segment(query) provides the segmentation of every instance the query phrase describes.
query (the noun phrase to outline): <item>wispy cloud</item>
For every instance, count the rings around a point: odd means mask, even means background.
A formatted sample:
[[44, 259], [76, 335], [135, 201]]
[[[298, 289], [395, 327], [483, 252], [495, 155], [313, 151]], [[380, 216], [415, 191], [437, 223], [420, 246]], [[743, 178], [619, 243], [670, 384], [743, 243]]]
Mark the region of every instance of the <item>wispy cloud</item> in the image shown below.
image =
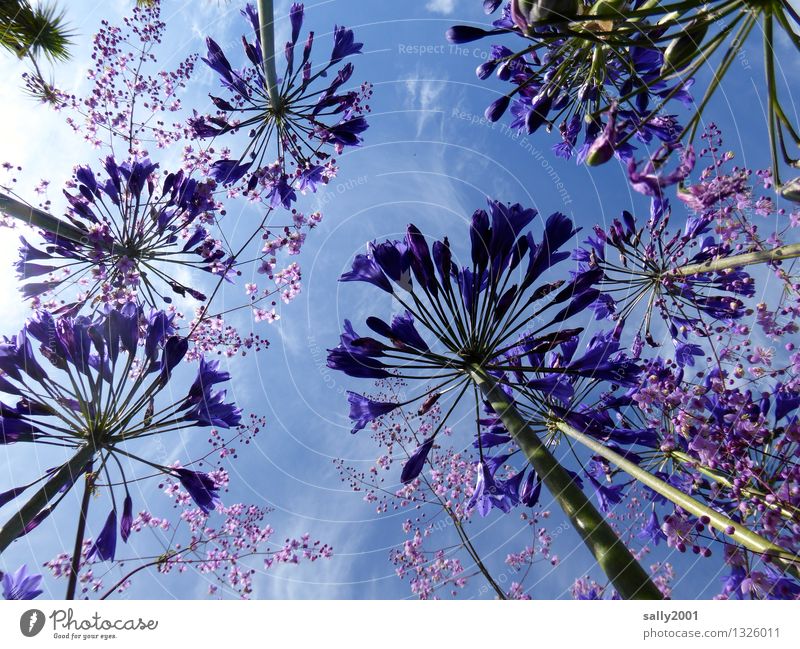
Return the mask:
[[405, 105], [406, 109], [418, 111], [416, 137], [420, 136], [427, 125], [433, 118], [439, 118], [445, 109], [445, 106], [441, 100], [445, 85], [443, 81], [424, 77], [432, 76], [419, 69], [416, 75], [405, 80], [406, 100]]
[[449, 15], [453, 13], [457, 4], [457, 0], [429, 0], [425, 7], [428, 11], [445, 15]]

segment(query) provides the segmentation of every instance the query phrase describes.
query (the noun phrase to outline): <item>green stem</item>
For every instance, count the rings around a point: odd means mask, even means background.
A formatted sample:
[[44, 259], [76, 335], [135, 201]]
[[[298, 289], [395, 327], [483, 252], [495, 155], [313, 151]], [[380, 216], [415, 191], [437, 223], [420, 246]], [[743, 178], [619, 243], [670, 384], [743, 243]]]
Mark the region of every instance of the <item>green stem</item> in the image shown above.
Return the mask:
[[735, 541], [746, 548], [757, 553], [770, 556], [774, 561], [791, 570], [792, 574], [797, 574], [797, 569], [800, 564], [800, 557], [789, 552], [721, 513], [703, 504], [682, 491], [661, 480], [591, 437], [581, 432], [562, 421], [555, 421], [555, 426], [562, 432], [600, 456], [611, 462], [620, 469], [638, 481], [693, 515], [707, 518], [710, 526], [730, 537]]
[[87, 238], [86, 232], [45, 212], [14, 199], [0, 192], [0, 212], [13, 217], [33, 226], [78, 243], [85, 243]]
[[279, 105], [279, 98], [277, 76], [275, 61], [274, 13], [272, 0], [258, 0], [259, 29], [264, 73], [271, 106], [274, 110]]
[[77, 453], [57, 471], [50, 478], [35, 495], [31, 497], [25, 505], [0, 528], [0, 553], [4, 552], [12, 542], [20, 536], [28, 525], [61, 489], [76, 479], [95, 453], [94, 447], [88, 445], [79, 449]]
[[[694, 458], [682, 452], [672, 450], [669, 454], [672, 459], [690, 466], [697, 471], [717, 483], [729, 489], [733, 489], [733, 484], [730, 479], [721, 473], [706, 466], [700, 463]], [[767, 507], [777, 512], [783, 517], [789, 520], [795, 521], [800, 514], [800, 510], [794, 508], [788, 509], [776, 503], [770, 503], [766, 501], [766, 494], [761, 491], [747, 487], [743, 487], [739, 489], [743, 495], [752, 498], [757, 498]]]
[[703, 273], [723, 270], [766, 262], [771, 262], [800, 257], [800, 244], [788, 244], [767, 250], [713, 259], [701, 263], [682, 266], [669, 271], [671, 275], [682, 276], [688, 276]]
[[764, 41], [765, 75], [767, 79], [768, 131], [771, 157], [773, 166], [772, 173], [776, 187], [781, 187], [776, 138], [776, 125], [774, 105], [777, 98], [774, 64], [773, 33], [773, 18], [771, 12], [765, 12], [764, 19]]
[[546, 486], [568, 517], [599, 564], [623, 599], [664, 599], [661, 593], [604, 517], [594, 506], [521, 415], [492, 377], [476, 364], [470, 367], [470, 376], [500, 418]]
[[74, 600], [76, 591], [84, 538], [92, 488], [88, 473], [85, 479], [84, 491], [80, 509], [73, 554], [71, 561], [70, 572], [65, 600]]

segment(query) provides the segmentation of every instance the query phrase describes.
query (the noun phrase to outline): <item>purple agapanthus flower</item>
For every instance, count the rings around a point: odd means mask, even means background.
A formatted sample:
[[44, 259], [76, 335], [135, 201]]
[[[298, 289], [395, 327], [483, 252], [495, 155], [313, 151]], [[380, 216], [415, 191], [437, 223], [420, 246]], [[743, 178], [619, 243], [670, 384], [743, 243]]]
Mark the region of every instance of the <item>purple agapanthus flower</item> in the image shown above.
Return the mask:
[[[0, 402], [0, 418], [4, 443], [41, 443], [72, 447], [82, 464], [65, 464], [47, 472], [51, 479], [59, 478], [59, 492], [67, 491], [84, 471], [89, 471], [94, 456], [119, 454], [126, 467], [139, 460], [148, 472], [158, 465], [140, 455], [143, 447], [136, 440], [197, 426], [238, 427], [242, 413], [217, 386], [229, 380], [229, 374], [220, 370], [218, 362], [201, 359], [195, 381], [185, 389], [185, 398], [174, 398], [180, 391], [175, 371], [188, 351], [187, 339], [177, 334], [173, 315], [160, 311], [146, 312], [130, 302], [119, 309], [108, 309], [93, 316], [62, 316], [57, 318], [44, 311], [31, 318], [21, 332], [0, 342], [0, 370], [2, 374], [1, 391], [16, 398], [15, 406]], [[106, 561], [114, 556], [117, 514], [114, 507], [90, 554]], [[126, 542], [132, 526], [132, 502], [126, 486], [119, 533]], [[34, 518], [21, 521], [20, 534], [29, 532], [51, 512], [51, 505], [46, 504]], [[18, 487], [2, 493], [5, 503], [19, 496], [27, 487]], [[132, 471], [128, 467], [119, 480], [124, 486]], [[174, 474], [171, 468], [160, 467], [164, 474]], [[105, 462], [109, 470], [120, 463]]]
[[528, 507], [534, 507], [538, 502], [540, 497], [542, 484], [541, 478], [535, 471], [531, 470], [520, 487], [519, 498], [522, 503]]
[[666, 539], [666, 536], [662, 530], [655, 509], [652, 509], [647, 521], [647, 522], [637, 536], [642, 539], [652, 543], [657, 546], [661, 541]]
[[508, 495], [498, 487], [489, 467], [485, 462], [480, 462], [478, 467], [476, 483], [471, 497], [467, 504], [467, 510], [475, 508], [482, 517], [488, 516], [493, 507], [506, 511], [508, 511]]
[[131, 496], [127, 493], [123, 503], [123, 511], [120, 523], [120, 535], [124, 543], [128, 541], [132, 528], [133, 518], [133, 505]]
[[586, 474], [598, 500], [602, 512], [609, 513], [614, 506], [622, 501], [623, 495], [622, 490], [625, 486], [621, 485], [613, 485], [603, 484], [588, 472]]
[[425, 463], [429, 455], [434, 443], [434, 437], [431, 437], [420, 445], [409, 457], [402, 470], [401, 476], [401, 480], [405, 485], [418, 477], [422, 471]]
[[183, 468], [173, 470], [180, 481], [180, 482], [204, 514], [208, 515], [210, 511], [216, 509], [221, 503], [218, 492], [219, 489], [214, 480], [209, 474], [198, 472]]
[[334, 29], [332, 53], [326, 62], [314, 65], [311, 57], [315, 33], [310, 31], [304, 45], [298, 42], [304, 18], [304, 5], [295, 2], [290, 8], [291, 36], [282, 49], [286, 65], [277, 89], [278, 100], [273, 103], [267, 88], [263, 65], [258, 13], [254, 5], [248, 3], [242, 12], [253, 31], [242, 39], [247, 62], [242, 69], [234, 69], [214, 39], [206, 38], [208, 54], [203, 60], [218, 74], [222, 85], [229, 92], [228, 99], [210, 96], [217, 110], [213, 114], [195, 115], [189, 121], [190, 129], [197, 138], [212, 138], [231, 133], [247, 132], [251, 141], [239, 158], [216, 160], [211, 167], [212, 176], [227, 186], [239, 183], [252, 195], [266, 194], [273, 206], [281, 204], [288, 208], [296, 199], [295, 184], [302, 190], [314, 190], [318, 184], [327, 182], [336, 173], [331, 153], [339, 154], [347, 147], [359, 146], [368, 124], [363, 115], [369, 111], [368, 101], [372, 94], [371, 85], [365, 83], [356, 88], [348, 86], [355, 68], [349, 62], [336, 69], [344, 59], [361, 53], [362, 43], [356, 42], [352, 30], [337, 25]]
[[[340, 281], [364, 283], [394, 297], [403, 307], [390, 320], [371, 315], [365, 322], [375, 337], [358, 334], [347, 320], [338, 346], [328, 351], [328, 366], [355, 378], [384, 379], [395, 377], [410, 382], [419, 377], [426, 389], [408, 401], [424, 400], [420, 413], [432, 394], [440, 404], [445, 397], [440, 389], [459, 395], [458, 388], [478, 365], [500, 383], [511, 400], [519, 391], [536, 398], [534, 410], [544, 418], [571, 415], [574, 396], [601, 384], [615, 390], [636, 385], [642, 369], [621, 345], [622, 322], [609, 331], [594, 335], [580, 352], [579, 337], [584, 329], [567, 324], [571, 319], [589, 310], [601, 295], [595, 287], [604, 277], [598, 268], [585, 268], [569, 274], [567, 279], [545, 279], [557, 265], [569, 259], [571, 253], [563, 248], [578, 233], [571, 219], [557, 212], [540, 221], [536, 210], [489, 199], [487, 209], [479, 209], [471, 217], [467, 233], [470, 246], [465, 265], [458, 265], [448, 238], [431, 241], [411, 223], [404, 239], [370, 243], [366, 253], [357, 255], [350, 270], [343, 274]], [[496, 418], [478, 430], [474, 444], [483, 460], [471, 506], [485, 514], [492, 506], [507, 511], [522, 500], [531, 506], [539, 498], [540, 480], [518, 471], [506, 480], [493, 477], [508, 454], [485, 457], [486, 449], [513, 442], [508, 432]], [[591, 423], [594, 434], [633, 459], [635, 454], [628, 446], [654, 444], [648, 432], [617, 426], [610, 420], [594, 424], [586, 413], [579, 415]], [[350, 415], [356, 431], [399, 405], [349, 391]], [[423, 445], [414, 454], [403, 475], [416, 475], [430, 448]], [[441, 426], [426, 441], [433, 443]], [[542, 233], [535, 235], [531, 226], [538, 226]]]
[[[651, 330], [654, 315], [658, 314], [667, 325], [669, 335], [676, 343], [685, 343], [692, 332], [706, 336], [713, 321], [733, 322], [746, 314], [741, 297], [752, 297], [756, 286], [750, 275], [742, 269], [684, 273], [684, 267], [696, 267], [706, 261], [732, 255], [736, 252], [728, 243], [720, 242], [711, 234], [714, 216], [691, 216], [682, 230], [669, 231], [671, 212], [669, 202], [658, 193], [658, 181], [654, 180], [653, 190], [654, 208], [646, 222], [640, 222], [627, 210], [605, 230], [596, 225], [593, 235], [585, 240], [585, 247], [573, 251], [573, 257], [580, 262], [580, 269], [585, 272], [594, 269], [601, 272], [600, 286], [614, 291], [601, 294], [592, 306], [598, 318], [607, 317], [617, 320], [638, 320], [645, 340], [652, 346], [657, 345]], [[683, 346], [680, 362], [689, 364], [692, 355], [698, 355], [698, 348]], [[639, 304], [647, 308], [640, 315], [634, 310]]]
[[[555, 154], [568, 159], [578, 152], [577, 161], [600, 165], [615, 156], [631, 161], [633, 138], [648, 144], [654, 137], [670, 145], [676, 141], [682, 131], [674, 116], [665, 116], [660, 108], [671, 99], [691, 106], [690, 79], [668, 79], [664, 72], [665, 53], [655, 40], [667, 30], [645, 17], [624, 24], [628, 31], [617, 40], [608, 33], [598, 40], [594, 32], [598, 25], [614, 34], [623, 14], [613, 12], [595, 25], [590, 21], [569, 22], [585, 9], [580, 2], [512, 0], [504, 9], [504, 15], [488, 30], [472, 26], [455, 26], [446, 33], [450, 43], [465, 43], [500, 34], [511, 34], [524, 39], [524, 45], [515, 50], [503, 45], [492, 46], [489, 59], [478, 67], [477, 76], [485, 80], [494, 72], [497, 78], [513, 85], [507, 93], [494, 101], [486, 110], [486, 118], [496, 122], [510, 108], [513, 128], [532, 133], [547, 125], [549, 130], [558, 121], [562, 141], [554, 147]], [[503, 3], [490, 1], [483, 5], [490, 14]], [[584, 142], [579, 152], [576, 147], [580, 129], [584, 124]]]
[[[180, 171], [159, 176], [158, 165], [145, 158], [133, 158], [121, 163], [109, 156], [103, 161], [104, 173], [100, 176], [87, 166], [78, 166], [74, 178], [77, 192], [64, 192], [69, 205], [66, 215], [71, 227], [84, 234], [80, 239], [63, 237], [58, 231], [42, 231], [45, 244], [39, 249], [22, 238], [16, 268], [23, 295], [39, 304], [47, 297], [58, 295], [61, 301], [59, 312], [76, 312], [85, 304], [121, 304], [132, 301], [159, 307], [159, 301], [171, 303], [171, 294], [189, 295], [198, 300], [206, 300], [202, 292], [175, 279], [181, 266], [222, 275], [230, 280], [235, 274], [231, 259], [209, 233], [215, 222], [216, 203], [213, 196], [214, 181], [197, 181]], [[63, 294], [68, 285], [78, 288], [77, 294]]]
[[40, 588], [43, 577], [39, 574], [33, 574], [29, 573], [26, 565], [22, 565], [13, 573], [5, 573], [2, 577], [3, 598], [7, 600], [32, 600], [39, 596], [44, 591]]
[[96, 556], [99, 561], [113, 561], [115, 556], [117, 533], [117, 522], [116, 511], [112, 509], [108, 516], [100, 533], [95, 540], [87, 555], [86, 560], [88, 561]]
[[350, 405], [350, 412], [349, 416], [353, 424], [352, 433], [355, 433], [376, 419], [398, 408], [400, 404], [391, 402], [383, 402], [375, 401], [354, 392], [348, 391], [348, 401]]

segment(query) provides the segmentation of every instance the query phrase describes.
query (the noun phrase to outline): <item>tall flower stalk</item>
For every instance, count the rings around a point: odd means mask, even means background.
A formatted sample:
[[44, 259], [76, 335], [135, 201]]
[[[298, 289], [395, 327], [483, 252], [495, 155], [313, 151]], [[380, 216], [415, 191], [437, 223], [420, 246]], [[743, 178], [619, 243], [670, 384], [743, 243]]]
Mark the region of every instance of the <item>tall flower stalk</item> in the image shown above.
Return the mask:
[[258, 9], [259, 31], [261, 50], [261, 57], [263, 62], [265, 83], [269, 96], [271, 104], [277, 105], [279, 101], [278, 88], [278, 78], [275, 59], [274, 13], [272, 0], [258, 0], [257, 5]]
[[651, 489], [657, 494], [666, 498], [687, 512], [704, 520], [706, 524], [726, 535], [738, 544], [773, 561], [800, 578], [800, 556], [788, 551], [717, 511], [641, 468], [633, 462], [584, 433], [562, 421], [558, 421], [553, 424], [567, 436], [585, 446], [593, 452], [614, 464], [642, 484]]

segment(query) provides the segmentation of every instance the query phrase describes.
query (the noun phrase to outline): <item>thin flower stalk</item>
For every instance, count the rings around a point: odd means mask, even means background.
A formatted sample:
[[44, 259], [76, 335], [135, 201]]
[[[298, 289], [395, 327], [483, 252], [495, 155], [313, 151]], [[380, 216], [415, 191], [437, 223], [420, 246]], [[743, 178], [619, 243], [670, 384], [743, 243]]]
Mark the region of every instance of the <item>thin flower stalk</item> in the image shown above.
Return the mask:
[[782, 566], [796, 576], [800, 573], [800, 557], [789, 552], [714, 509], [703, 504], [682, 491], [665, 482], [591, 437], [562, 421], [554, 421], [553, 425], [563, 433], [612, 463], [638, 481], [693, 515], [700, 517], [717, 530], [753, 552], [766, 556]]

